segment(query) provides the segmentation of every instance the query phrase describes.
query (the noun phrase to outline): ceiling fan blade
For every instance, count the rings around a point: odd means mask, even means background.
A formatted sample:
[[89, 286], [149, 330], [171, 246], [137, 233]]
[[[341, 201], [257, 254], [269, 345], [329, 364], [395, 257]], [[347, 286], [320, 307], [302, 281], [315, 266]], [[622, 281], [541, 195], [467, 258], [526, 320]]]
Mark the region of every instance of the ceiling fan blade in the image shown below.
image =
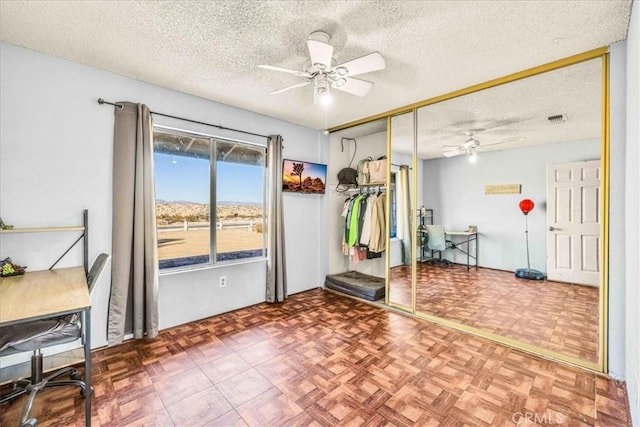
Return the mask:
[[298, 71], [286, 69], [284, 68], [267, 65], [258, 65], [258, 68], [287, 73], [302, 77], [309, 78], [313, 77], [312, 76], [311, 74], [303, 71]]
[[463, 154], [463, 150], [460, 149], [460, 146], [443, 146], [443, 147], [442, 151], [444, 156], [449, 157], [451, 157]]
[[526, 137], [511, 137], [496, 142], [485, 144], [481, 144], [482, 147], [486, 147], [506, 143], [511, 143], [520, 142], [526, 140]]
[[333, 86], [334, 89], [338, 90], [362, 97], [366, 95], [374, 85], [372, 82], [367, 81], [359, 79], [351, 78], [348, 77], [345, 79], [346, 83], [341, 86]]
[[383, 69], [385, 68], [385, 63], [384, 59], [380, 53], [376, 51], [355, 59], [346, 62], [333, 68], [343, 67], [348, 70], [348, 76], [354, 76]]
[[295, 88], [302, 87], [309, 85], [312, 82], [308, 81], [307, 81], [300, 83], [277, 90], [269, 93], [269, 95], [272, 95], [281, 93]]
[[470, 139], [469, 139], [462, 144], [461, 145], [464, 149], [468, 149], [479, 146], [480, 144], [480, 142], [472, 138]]
[[324, 65], [326, 69], [331, 69], [331, 64], [333, 52], [334, 49], [332, 45], [319, 41], [310, 39], [307, 42], [312, 65], [319, 64]]
[[454, 151], [444, 151], [443, 154], [446, 157], [452, 157], [457, 156], [463, 154], [456, 150]]

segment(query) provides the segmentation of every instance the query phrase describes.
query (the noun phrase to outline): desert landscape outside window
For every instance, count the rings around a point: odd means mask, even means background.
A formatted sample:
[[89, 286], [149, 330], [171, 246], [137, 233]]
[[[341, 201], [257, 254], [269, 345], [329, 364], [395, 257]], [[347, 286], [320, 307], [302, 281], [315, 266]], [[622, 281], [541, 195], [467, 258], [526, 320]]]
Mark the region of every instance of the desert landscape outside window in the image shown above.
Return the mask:
[[265, 256], [264, 213], [266, 172], [265, 165], [265, 148], [248, 143], [154, 127], [154, 162], [159, 268], [163, 269], [209, 265], [217, 262]]

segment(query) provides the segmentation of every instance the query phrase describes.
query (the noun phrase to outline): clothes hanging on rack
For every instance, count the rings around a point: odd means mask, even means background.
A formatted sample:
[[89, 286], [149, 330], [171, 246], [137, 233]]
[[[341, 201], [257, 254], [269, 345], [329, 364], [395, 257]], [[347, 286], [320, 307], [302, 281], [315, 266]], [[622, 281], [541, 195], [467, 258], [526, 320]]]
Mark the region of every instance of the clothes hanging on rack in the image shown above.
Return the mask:
[[371, 235], [369, 243], [369, 250], [373, 252], [383, 252], [386, 248], [386, 226], [385, 203], [385, 198], [382, 196], [378, 196], [374, 202], [371, 219]]
[[371, 222], [372, 210], [376, 196], [368, 196], [364, 202], [365, 206], [364, 216], [363, 223], [361, 230], [359, 242], [361, 246], [368, 246], [370, 238], [371, 232]]
[[386, 223], [384, 210], [385, 206], [385, 198], [379, 186], [378, 193], [357, 193], [346, 199], [343, 206], [342, 213], [345, 223], [342, 247], [342, 253], [347, 256], [351, 256], [354, 263], [366, 259], [379, 258], [386, 247], [385, 229]]

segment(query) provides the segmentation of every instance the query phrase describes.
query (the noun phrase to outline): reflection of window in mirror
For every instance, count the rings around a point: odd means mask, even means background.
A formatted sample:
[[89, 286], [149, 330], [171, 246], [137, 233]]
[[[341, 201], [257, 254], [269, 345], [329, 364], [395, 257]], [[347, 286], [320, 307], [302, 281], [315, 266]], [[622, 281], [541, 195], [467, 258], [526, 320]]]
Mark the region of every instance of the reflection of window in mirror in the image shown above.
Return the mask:
[[389, 187], [390, 207], [390, 231], [389, 238], [396, 238], [397, 234], [397, 214], [396, 191], [396, 180], [397, 172], [391, 172], [390, 183]]

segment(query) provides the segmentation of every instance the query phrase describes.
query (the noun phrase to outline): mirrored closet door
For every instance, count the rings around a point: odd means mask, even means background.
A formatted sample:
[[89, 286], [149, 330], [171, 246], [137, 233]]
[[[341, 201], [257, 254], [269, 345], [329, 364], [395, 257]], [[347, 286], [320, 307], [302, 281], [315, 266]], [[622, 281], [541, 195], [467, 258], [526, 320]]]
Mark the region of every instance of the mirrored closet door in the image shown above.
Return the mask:
[[389, 129], [389, 153], [390, 187], [388, 203], [389, 220], [388, 281], [387, 304], [408, 311], [413, 311], [413, 295], [412, 280], [415, 255], [413, 250], [415, 241], [413, 234], [414, 224], [414, 207], [415, 197], [414, 172], [415, 120], [414, 111], [391, 117]]
[[[417, 180], [417, 193], [422, 196], [430, 230], [418, 244], [419, 260], [416, 265], [415, 282], [416, 314], [451, 324], [538, 352], [595, 368], [602, 363], [602, 320], [603, 188], [606, 184], [603, 172], [603, 59], [590, 60], [418, 108], [416, 161], [424, 172]], [[434, 239], [442, 246], [431, 247]]]
[[541, 69], [446, 96], [389, 119], [389, 154], [393, 190], [389, 203], [391, 235], [389, 244], [388, 303], [425, 318], [543, 355], [598, 370], [603, 370], [606, 280], [606, 218], [608, 121], [603, 113], [606, 102], [606, 56], [595, 53], [589, 58], [551, 64]]
[[[606, 370], [606, 344], [605, 340], [608, 248], [608, 132], [608, 57], [605, 49], [598, 49], [384, 113], [387, 165], [386, 195], [387, 241], [384, 261], [332, 266], [384, 276], [386, 282], [384, 303], [419, 317], [548, 357], [602, 372]], [[335, 130], [341, 135], [382, 121], [381, 115], [359, 125]], [[376, 141], [376, 150], [380, 151], [381, 133], [365, 140]], [[343, 166], [353, 157], [341, 151]]]

